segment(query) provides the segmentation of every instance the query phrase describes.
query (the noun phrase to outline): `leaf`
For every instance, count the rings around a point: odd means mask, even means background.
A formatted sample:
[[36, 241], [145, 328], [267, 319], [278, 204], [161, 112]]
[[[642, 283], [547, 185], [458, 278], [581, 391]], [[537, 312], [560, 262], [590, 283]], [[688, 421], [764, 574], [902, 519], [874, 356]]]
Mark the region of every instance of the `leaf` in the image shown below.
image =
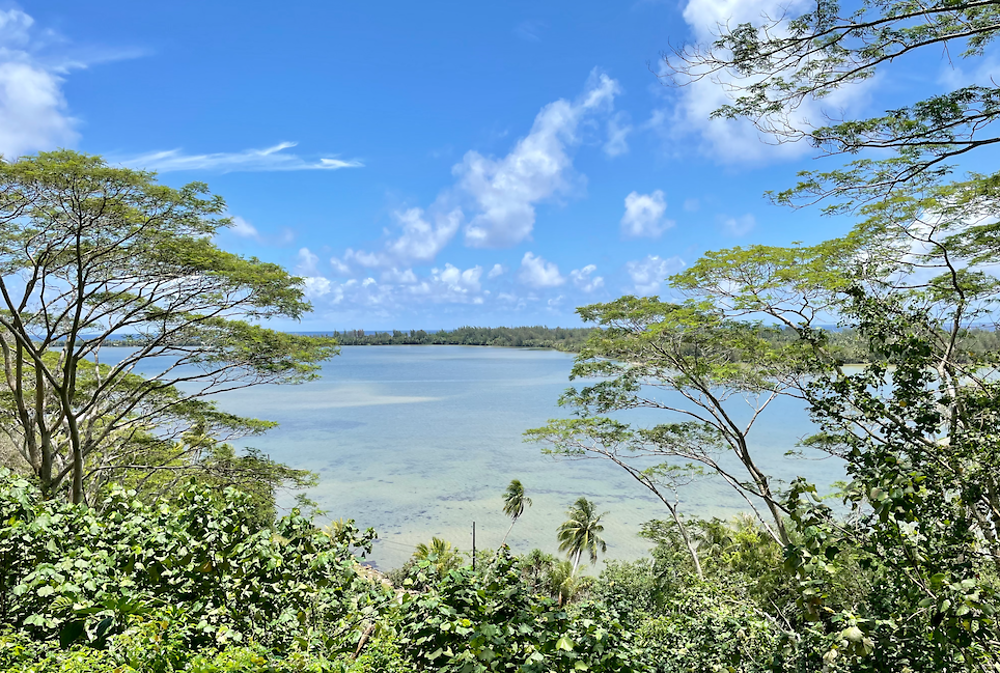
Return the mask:
[[562, 636], [557, 640], [556, 644], [556, 648], [560, 650], [568, 651], [572, 651], [575, 645], [573, 641], [567, 636]]
[[85, 632], [85, 624], [84, 620], [74, 620], [66, 624], [60, 629], [59, 636], [60, 647], [65, 649], [74, 643], [78, 641]]

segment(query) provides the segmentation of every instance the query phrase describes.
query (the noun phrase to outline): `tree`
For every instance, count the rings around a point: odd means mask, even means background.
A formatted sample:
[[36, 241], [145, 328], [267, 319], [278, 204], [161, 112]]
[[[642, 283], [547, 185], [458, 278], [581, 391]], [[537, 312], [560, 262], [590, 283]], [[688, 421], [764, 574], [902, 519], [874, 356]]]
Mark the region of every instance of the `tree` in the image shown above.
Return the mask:
[[602, 517], [608, 512], [597, 514], [595, 505], [584, 497], [580, 497], [567, 512], [569, 519], [561, 525], [558, 530], [559, 550], [567, 553], [573, 564], [572, 575], [575, 575], [584, 553], [588, 554], [592, 564], [597, 562], [598, 550], [603, 553], [607, 548], [606, 542], [599, 536], [605, 528], [600, 522]]
[[[222, 413], [205, 397], [233, 389], [269, 383], [296, 383], [315, 377], [321, 362], [337, 354], [333, 339], [285, 334], [258, 325], [271, 318], [297, 319], [311, 308], [303, 298], [302, 283], [279, 266], [225, 252], [211, 238], [227, 224], [224, 201], [196, 182], [176, 190], [156, 183], [154, 174], [111, 166], [99, 157], [59, 150], [0, 164], [0, 343], [6, 384], [0, 404], [2, 427], [33, 472], [45, 497], [53, 497], [69, 482], [70, 499], [81, 503], [86, 497], [86, 481], [100, 471], [129, 469], [146, 472], [187, 469], [176, 463], [198, 453], [204, 442], [181, 440], [192, 429], [204, 438], [232, 437], [263, 431], [271, 424]], [[112, 362], [102, 362], [102, 350], [123, 334], [135, 335], [138, 345]], [[154, 443], [162, 455], [153, 462], [142, 444]], [[159, 366], [159, 370], [143, 377], [136, 372]]]
[[[729, 484], [739, 493], [772, 537], [783, 545], [787, 540], [780, 495], [774, 491], [768, 471], [756, 461], [748, 438], [758, 418], [778, 396], [785, 393], [808, 364], [800, 355], [801, 346], [771, 338], [776, 330], [732, 320], [710, 302], [667, 303], [656, 298], [626, 297], [577, 309], [583, 320], [604, 328], [592, 334], [576, 359], [570, 378], [597, 379], [595, 384], [567, 390], [559, 404], [573, 408], [579, 419], [550, 421], [546, 427], [526, 433], [527, 439], [549, 443], [559, 455], [595, 454], [610, 459], [656, 495], [666, 505], [682, 529], [674, 501], [666, 497], [660, 487], [687, 480], [699, 470], [688, 470], [684, 478], [677, 469], [693, 463]], [[605, 415], [637, 408], [655, 409], [669, 414], [675, 421], [637, 430]], [[737, 473], [720, 456], [724, 451], [736, 458], [741, 469]], [[668, 460], [649, 468], [649, 457]], [[762, 502], [767, 512], [761, 512], [757, 502]], [[685, 461], [671, 466], [670, 459]]]
[[[808, 99], [820, 99], [839, 88], [873, 77], [877, 70], [899, 61], [912, 60], [912, 55], [930, 46], [964, 58], [981, 57], [1000, 29], [1000, 7], [990, 0], [940, 0], [919, 4], [898, 0], [875, 2], [868, 0], [854, 10], [843, 14], [839, 2], [817, 2], [812, 10], [796, 16], [762, 17], [760, 23], [721, 27], [712, 45], [691, 45], [665, 58], [671, 81], [681, 84], [708, 77], [724, 83], [732, 102], [713, 112], [713, 117], [749, 119], [759, 130], [779, 143], [804, 139], [826, 154], [858, 154], [866, 150], [878, 150], [882, 153], [851, 161], [846, 170], [806, 173], [798, 188], [777, 195], [786, 203], [799, 196], [808, 201], [834, 196], [840, 201], [832, 207], [840, 210], [944, 177], [950, 170], [947, 162], [1000, 141], [992, 124], [1000, 114], [1000, 89], [995, 80], [954, 89], [868, 119], [849, 119], [814, 128], [792, 115]], [[987, 184], [992, 178], [980, 175], [976, 182]]]
[[439, 575], [443, 575], [449, 571], [459, 567], [461, 563], [461, 557], [458, 549], [454, 548], [451, 542], [433, 536], [430, 544], [421, 543], [416, 546], [413, 559], [417, 561], [429, 561], [437, 571]]
[[[715, 112], [717, 117], [749, 119], [777, 142], [805, 139], [824, 153], [857, 156], [842, 167], [803, 173], [797, 186], [772, 194], [777, 203], [799, 206], [824, 201], [826, 213], [853, 213], [860, 219], [850, 234], [817, 246], [737, 248], [710, 254], [674, 279], [674, 285], [702, 297], [733, 320], [765, 315], [795, 332], [814, 362], [814, 376], [796, 387], [822, 429], [805, 442], [843, 458], [852, 481], [843, 495], [852, 516], [845, 521], [814, 499], [814, 487], [798, 481], [790, 491], [787, 510], [803, 537], [787, 547], [788, 564], [797, 574], [804, 617], [822, 626], [807, 632], [825, 643], [824, 665], [831, 667], [841, 658], [865, 660], [866, 670], [995, 670], [1000, 639], [996, 621], [1000, 518], [1000, 457], [995, 430], [1000, 393], [996, 385], [998, 355], [975, 348], [972, 327], [996, 326], [995, 309], [1000, 290], [996, 274], [1000, 173], [955, 175], [957, 161], [1000, 141], [994, 124], [1000, 111], [1000, 89], [994, 81], [959, 87], [869, 119], [835, 120], [817, 129], [795, 119], [794, 112], [806, 99], [819, 98], [931, 45], [968, 58], [981, 56], [1000, 30], [1000, 7], [995, 2], [941, 1], [918, 5], [895, 1], [866, 3], [844, 16], [837, 3], [820, 3], [803, 15], [723, 28], [713, 46], [684, 49], [669, 60], [680, 83], [708, 76], [726, 81], [733, 101]], [[859, 372], [843, 368], [818, 322], [833, 320], [858, 332], [872, 358]], [[866, 575], [868, 595], [853, 606], [830, 607], [830, 590], [847, 573]]]
[[508, 536], [514, 525], [523, 513], [526, 506], [530, 507], [532, 503], [531, 499], [525, 495], [523, 486], [519, 480], [513, 479], [508, 486], [505, 492], [504, 501], [503, 512], [513, 520], [502, 540], [500, 546], [503, 547]]

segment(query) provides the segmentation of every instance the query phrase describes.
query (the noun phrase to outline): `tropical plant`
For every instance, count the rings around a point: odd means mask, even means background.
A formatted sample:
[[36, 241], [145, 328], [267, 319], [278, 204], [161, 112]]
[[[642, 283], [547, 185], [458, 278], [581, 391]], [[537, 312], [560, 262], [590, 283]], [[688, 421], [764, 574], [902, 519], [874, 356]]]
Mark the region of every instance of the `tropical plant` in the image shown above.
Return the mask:
[[[304, 298], [302, 281], [278, 266], [224, 252], [213, 243], [216, 232], [229, 224], [221, 197], [208, 195], [206, 185], [197, 182], [176, 190], [156, 183], [153, 174], [109, 165], [102, 158], [60, 150], [0, 163], [0, 352], [4, 367], [0, 400], [0, 428], [30, 468], [46, 498], [65, 492], [77, 504], [87, 497], [87, 481], [104, 472], [181, 470], [210, 441], [260, 432], [272, 424], [222, 413], [207, 398], [222, 391], [268, 383], [296, 383], [315, 377], [321, 362], [337, 354], [335, 340], [276, 332], [258, 325], [270, 318], [297, 319], [311, 308]], [[106, 350], [120, 334], [136, 334], [136, 347], [105, 360]], [[184, 436], [194, 429], [201, 439], [190, 443]]]
[[[578, 612], [571, 613], [550, 598], [539, 596], [525, 583], [514, 559], [501, 550], [487, 573], [475, 573], [468, 567], [449, 573], [423, 595], [403, 595], [399, 643], [416, 670], [449, 673], [484, 673], [493, 671], [515, 673], [631, 672], [646, 669], [642, 651], [634, 646], [632, 636], [611, 613], [598, 604], [581, 605]], [[410, 571], [419, 575], [431, 567], [423, 561]]]
[[0, 622], [51, 648], [77, 643], [100, 649], [142, 620], [166, 624], [187, 650], [252, 641], [270, 649], [313, 648], [331, 654], [353, 651], [366, 621], [391, 598], [382, 585], [360, 574], [353, 550], [368, 551], [374, 535], [347, 525], [335, 536], [322, 533], [296, 511], [267, 527], [255, 517], [247, 496], [229, 488], [224, 492], [191, 486], [172, 505], [162, 501], [151, 506], [136, 500], [134, 492], [114, 491], [100, 516], [93, 509], [45, 498], [26, 479], [0, 475]]
[[516, 522], [523, 513], [526, 506], [530, 507], [532, 504], [532, 500], [526, 496], [523, 486], [519, 480], [513, 479], [508, 486], [504, 495], [504, 501], [503, 512], [512, 519], [511, 523], [502, 540], [500, 546], [503, 547], [508, 536]]
[[607, 512], [597, 515], [595, 505], [584, 497], [580, 497], [567, 512], [569, 519], [558, 528], [559, 551], [566, 552], [572, 564], [572, 574], [575, 575], [584, 554], [588, 555], [592, 564], [596, 563], [598, 556], [598, 552], [606, 552], [607, 547], [606, 543], [600, 535], [604, 530], [604, 526], [600, 523], [601, 519]]
[[428, 561], [440, 576], [462, 565], [462, 556], [458, 549], [453, 547], [452, 542], [433, 536], [430, 544], [420, 542], [416, 547], [412, 559], [416, 561]]

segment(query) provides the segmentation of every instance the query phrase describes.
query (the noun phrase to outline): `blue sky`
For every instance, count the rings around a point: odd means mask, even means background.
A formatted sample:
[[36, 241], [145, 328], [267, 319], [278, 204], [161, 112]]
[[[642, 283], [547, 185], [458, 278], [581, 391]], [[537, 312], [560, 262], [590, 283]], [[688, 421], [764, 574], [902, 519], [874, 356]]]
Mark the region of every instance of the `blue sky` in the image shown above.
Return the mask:
[[[806, 145], [768, 146], [746, 124], [706, 119], [724, 99], [724, 88], [707, 81], [681, 89], [666, 87], [657, 77], [662, 53], [673, 46], [709, 40], [716, 22], [750, 20], [780, 5], [772, 0], [682, 0], [678, 2], [385, 2], [381, 3], [79, 2], [48, 0], [3, 6], [0, 16], [0, 151], [8, 157], [62, 146], [102, 155], [114, 163], [156, 170], [167, 185], [203, 181], [225, 198], [236, 225], [217, 241], [228, 250], [277, 262], [305, 278], [315, 311], [300, 324], [276, 323], [282, 329], [435, 329], [464, 325], [579, 324], [574, 307], [627, 294], [662, 294], [663, 279], [709, 250], [758, 243], [816, 242], [845, 232], [850, 221], [770, 206], [762, 192], [791, 185], [798, 170], [833, 166], [837, 159], [817, 160]], [[932, 91], [988, 76], [996, 60], [953, 64], [938, 53], [804, 108], [805, 118], [876, 112]]]

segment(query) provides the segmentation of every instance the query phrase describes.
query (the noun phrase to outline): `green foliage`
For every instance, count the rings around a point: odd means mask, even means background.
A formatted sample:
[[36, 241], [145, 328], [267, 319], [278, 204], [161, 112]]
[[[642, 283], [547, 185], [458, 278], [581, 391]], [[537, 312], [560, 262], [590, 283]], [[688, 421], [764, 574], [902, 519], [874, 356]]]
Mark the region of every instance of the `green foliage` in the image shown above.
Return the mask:
[[606, 552], [607, 547], [606, 543], [600, 535], [605, 528], [600, 522], [602, 517], [608, 512], [597, 514], [595, 505], [584, 497], [580, 497], [567, 512], [569, 519], [558, 528], [559, 550], [567, 553], [573, 564], [574, 575], [585, 552], [593, 565], [598, 557], [598, 552]]
[[[520, 672], [627, 671], [641, 670], [641, 653], [632, 643], [629, 635], [614, 618], [597, 605], [582, 606], [572, 615], [549, 598], [533, 595], [510, 556], [501, 554], [487, 572], [478, 575], [467, 568], [452, 571], [430, 592], [417, 596], [404, 595], [399, 642], [418, 670], [454, 672], [516, 671]], [[419, 575], [424, 564], [414, 569]]]
[[[205, 397], [227, 390], [266, 383], [298, 383], [316, 376], [322, 362], [337, 354], [333, 339], [280, 333], [257, 324], [271, 318], [298, 319], [311, 308], [304, 298], [302, 281], [276, 265], [222, 251], [213, 242], [216, 231], [229, 225], [223, 200], [196, 182], [176, 190], [157, 183], [153, 174], [110, 165], [99, 157], [62, 150], [0, 163], [0, 352], [5, 371], [0, 386], [0, 426], [47, 497], [68, 492], [74, 502], [97, 501], [106, 477], [120, 480], [126, 472], [151, 473], [201, 468], [199, 448], [181, 441], [180, 435], [196, 429], [204, 439], [217, 441], [260, 432], [270, 424], [221, 413]], [[103, 347], [114, 344], [120, 333], [140, 334], [141, 345], [126, 351], [114, 365], [99, 364]], [[146, 377], [132, 374], [138, 364], [163, 366]]]
[[43, 499], [26, 481], [5, 476], [0, 481], [0, 621], [53, 648], [79, 643], [98, 649], [144, 629], [158, 637], [134, 636], [159, 643], [139, 654], [169, 658], [169, 652], [254, 642], [272, 652], [317, 651], [333, 654], [353, 650], [365, 622], [390, 598], [383, 587], [361, 576], [352, 549], [367, 550], [374, 536], [346, 525], [335, 535], [325, 534], [296, 513], [276, 521], [273, 527], [262, 527], [244, 495], [230, 489], [220, 493], [192, 486], [176, 504], [144, 505], [126, 491], [115, 491], [99, 516], [91, 509]]
[[462, 557], [460, 551], [452, 546], [451, 542], [433, 536], [430, 544], [422, 543], [418, 544], [412, 557], [412, 561], [417, 562], [423, 561], [428, 563], [440, 577], [462, 565]]

